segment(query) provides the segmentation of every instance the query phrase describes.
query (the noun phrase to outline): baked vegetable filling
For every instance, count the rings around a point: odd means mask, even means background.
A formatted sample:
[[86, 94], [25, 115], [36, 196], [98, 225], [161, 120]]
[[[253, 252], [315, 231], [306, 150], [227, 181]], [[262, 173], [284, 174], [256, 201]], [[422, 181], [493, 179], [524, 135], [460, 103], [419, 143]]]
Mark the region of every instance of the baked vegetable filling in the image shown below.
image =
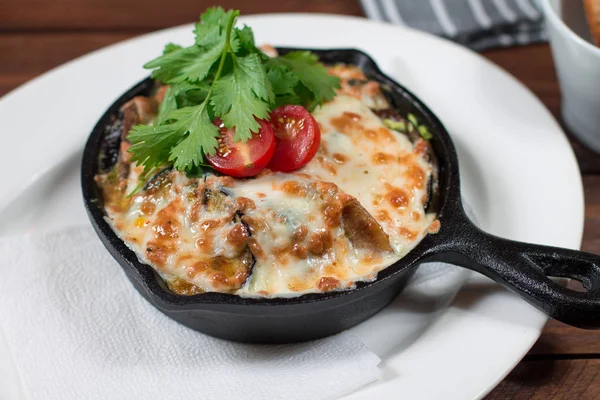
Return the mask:
[[430, 145], [418, 133], [418, 125], [392, 111], [377, 82], [368, 80], [359, 68], [348, 64], [329, 67], [329, 73], [341, 78], [341, 86], [336, 96], [312, 113], [320, 128], [320, 143], [314, 157], [301, 168], [291, 172], [273, 172], [267, 168], [254, 178], [234, 178], [207, 168], [196, 178], [171, 168], [158, 171], [139, 189], [130, 196], [139, 183], [144, 168], [131, 162], [127, 134], [133, 125], [152, 121], [160, 104], [164, 86], [152, 97], [136, 97], [123, 107], [122, 136], [118, 160], [109, 172], [97, 175], [108, 220], [115, 231], [138, 256], [140, 260], [156, 269], [174, 292], [185, 295], [212, 291], [262, 297], [289, 296], [354, 288], [356, 282], [374, 280], [379, 272], [405, 255], [421, 240], [435, 220], [435, 215], [427, 210], [431, 188], [437, 174], [430, 159]]

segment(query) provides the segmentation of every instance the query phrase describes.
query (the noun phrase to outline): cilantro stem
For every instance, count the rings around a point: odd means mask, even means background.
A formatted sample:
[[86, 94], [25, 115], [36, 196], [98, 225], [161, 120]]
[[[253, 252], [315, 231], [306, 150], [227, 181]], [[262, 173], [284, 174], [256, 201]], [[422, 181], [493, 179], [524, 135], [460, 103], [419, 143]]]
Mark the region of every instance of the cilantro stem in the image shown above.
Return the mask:
[[231, 53], [231, 54], [235, 56], [232, 51], [230, 43], [231, 35], [232, 30], [235, 19], [240, 15], [240, 11], [236, 9], [236, 11], [232, 13], [227, 23], [225, 43], [218, 67], [213, 80], [205, 98], [196, 111], [189, 119], [200, 118], [200, 115], [204, 110], [209, 103], [209, 101], [216, 83], [220, 78], [225, 62], [227, 54]]
[[220, 78], [227, 54], [231, 52], [231, 48], [230, 41], [233, 24], [235, 20], [240, 14], [239, 10], [232, 13], [227, 25], [227, 29], [226, 33], [225, 44], [218, 68], [216, 72], [215, 77], [212, 83], [208, 93], [207, 98], [208, 99], [212, 93], [215, 84]]
[[157, 167], [153, 167], [146, 173], [144, 173], [138, 177], [139, 184], [125, 197], [128, 199], [130, 198], [147, 184], [153, 175], [158, 169]]

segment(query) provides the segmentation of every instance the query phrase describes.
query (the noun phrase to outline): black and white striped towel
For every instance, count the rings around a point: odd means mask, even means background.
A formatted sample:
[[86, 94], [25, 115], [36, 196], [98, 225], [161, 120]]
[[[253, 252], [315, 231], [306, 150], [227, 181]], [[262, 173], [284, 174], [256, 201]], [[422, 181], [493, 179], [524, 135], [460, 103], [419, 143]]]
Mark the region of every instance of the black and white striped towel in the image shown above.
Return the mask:
[[542, 15], [536, 0], [361, 0], [362, 6], [367, 16], [372, 19], [407, 25], [411, 27], [445, 37], [476, 50], [502, 46], [522, 45], [546, 41]]

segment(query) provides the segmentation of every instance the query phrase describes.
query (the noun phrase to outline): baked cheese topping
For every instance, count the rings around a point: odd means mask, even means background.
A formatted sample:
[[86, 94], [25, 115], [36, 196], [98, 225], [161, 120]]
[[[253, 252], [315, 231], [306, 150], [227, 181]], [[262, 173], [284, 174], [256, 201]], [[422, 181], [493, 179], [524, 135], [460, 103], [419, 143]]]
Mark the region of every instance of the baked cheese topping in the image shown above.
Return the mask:
[[406, 136], [390, 130], [382, 124], [381, 119], [376, 115], [360, 100], [348, 95], [338, 95], [334, 100], [315, 112], [314, 117], [321, 123], [322, 142], [317, 155], [302, 171], [320, 180], [335, 182], [342, 190], [358, 199], [361, 204], [381, 225], [390, 238], [390, 242], [396, 253], [401, 256], [407, 253], [421, 237], [423, 233], [433, 221], [434, 215], [425, 215], [423, 205], [427, 200], [427, 185], [433, 172], [431, 165], [424, 156], [427, 148], [423, 146], [414, 146]]
[[[435, 214], [426, 213], [430, 180], [436, 175], [428, 157], [429, 146], [422, 138], [412, 142], [406, 135], [387, 128], [375, 111], [389, 107], [376, 82], [367, 81], [358, 68], [343, 65], [330, 68], [330, 72], [342, 77], [342, 87], [337, 96], [312, 114], [321, 126], [321, 143], [318, 153], [305, 167], [292, 173], [275, 173], [265, 170], [256, 178], [238, 179], [208, 173], [199, 178], [188, 178], [181, 172], [170, 170], [160, 172], [139, 192], [130, 198], [126, 196], [137, 186], [140, 168], [129, 164], [126, 141], [122, 142], [118, 163], [109, 173], [98, 175], [96, 180], [103, 191], [107, 219], [114, 230], [138, 256], [140, 260], [156, 269], [174, 292], [186, 295], [215, 291], [251, 297], [280, 297], [354, 288], [357, 282], [374, 280], [379, 272], [405, 255], [422, 239], [435, 219]], [[124, 118], [142, 119], [137, 99], [124, 106]], [[145, 98], [156, 104], [156, 98]]]

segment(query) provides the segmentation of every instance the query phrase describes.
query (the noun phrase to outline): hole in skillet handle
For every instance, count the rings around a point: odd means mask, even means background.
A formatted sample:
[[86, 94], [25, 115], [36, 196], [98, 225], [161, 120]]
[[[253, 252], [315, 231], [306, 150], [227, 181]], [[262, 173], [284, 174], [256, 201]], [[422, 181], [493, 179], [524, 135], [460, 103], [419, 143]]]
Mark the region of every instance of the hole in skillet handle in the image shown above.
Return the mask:
[[[452, 215], [436, 236], [434, 243], [426, 252], [427, 261], [442, 261], [465, 267], [485, 275], [517, 294], [525, 300], [554, 319], [579, 328], [590, 329], [600, 329], [600, 255], [562, 248], [524, 243], [501, 238], [484, 232], [471, 223], [462, 211]], [[570, 278], [581, 282], [587, 291], [583, 292], [567, 288], [552, 280], [551, 277]]]

